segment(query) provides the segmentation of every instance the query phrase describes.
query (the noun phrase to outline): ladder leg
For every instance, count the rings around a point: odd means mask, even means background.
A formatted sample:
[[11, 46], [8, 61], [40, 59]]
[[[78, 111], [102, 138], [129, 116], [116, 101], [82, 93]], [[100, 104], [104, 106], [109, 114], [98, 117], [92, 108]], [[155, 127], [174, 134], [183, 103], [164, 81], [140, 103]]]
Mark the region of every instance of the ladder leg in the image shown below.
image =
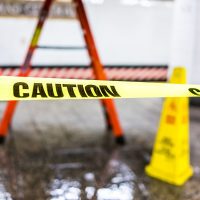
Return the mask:
[[[102, 63], [101, 63], [92, 33], [90, 27], [87, 17], [82, 0], [74, 0], [74, 1], [76, 5], [76, 9], [77, 13], [84, 35], [85, 42], [87, 46], [88, 53], [91, 59], [91, 63], [93, 67], [95, 77], [100, 80], [106, 80], [106, 75], [104, 71]], [[120, 125], [115, 107], [113, 100], [109, 99], [108, 100], [106, 99], [107, 100], [102, 100], [102, 102], [107, 120], [107, 128], [111, 127], [114, 134], [116, 138], [117, 143], [123, 144], [124, 142], [124, 138], [122, 129]]]
[[[41, 34], [42, 29], [49, 12], [51, 6], [53, 2], [53, 0], [45, 0], [43, 4], [42, 8], [40, 12], [37, 24], [28, 49], [24, 62], [20, 69], [20, 74], [19, 72], [18, 76], [23, 76], [25, 77], [29, 75], [31, 66], [31, 61], [34, 53], [37, 47], [38, 42]], [[0, 143], [1, 141], [3, 142], [7, 134], [12, 118], [14, 114], [15, 109], [17, 105], [17, 101], [9, 101], [8, 103], [1, 122], [0, 125]]]
[[112, 101], [114, 100], [108, 99], [107, 100], [103, 100], [104, 108], [105, 110], [106, 108], [106, 112], [105, 116], [106, 114], [107, 124], [108, 128], [111, 128], [112, 129], [116, 139], [116, 142], [119, 144], [124, 144], [125, 142], [125, 141], [122, 128], [121, 128], [119, 120], [117, 114], [114, 102]]
[[8, 102], [8, 103], [4, 113], [3, 117], [0, 124], [0, 143], [3, 143], [6, 136], [7, 136], [8, 130], [14, 114], [16, 107], [18, 102], [16, 101], [12, 101]]

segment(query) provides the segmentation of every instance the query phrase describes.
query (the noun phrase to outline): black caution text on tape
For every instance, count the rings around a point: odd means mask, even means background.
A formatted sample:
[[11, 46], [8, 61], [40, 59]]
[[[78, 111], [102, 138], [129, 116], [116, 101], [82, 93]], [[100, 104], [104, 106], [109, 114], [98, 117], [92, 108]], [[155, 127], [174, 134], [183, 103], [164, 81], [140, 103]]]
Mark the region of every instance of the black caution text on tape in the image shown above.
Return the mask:
[[188, 90], [193, 94], [197, 96], [200, 96], [200, 90], [196, 88], [189, 88]]
[[109, 85], [111, 86], [103, 85], [96, 85], [90, 84], [86, 85], [78, 84], [60, 84], [54, 83], [56, 84], [48, 83], [42, 83], [36, 82], [38, 83], [33, 83], [33, 87], [31, 87], [25, 82], [15, 82], [13, 86], [13, 93], [14, 97], [18, 98], [22, 98], [22, 99], [31, 97], [32, 98], [62, 98], [66, 96], [67, 91], [67, 95], [71, 98], [77, 98], [79, 95], [84, 98], [91, 97], [99, 97], [97, 98], [106, 97], [120, 97], [120, 95], [116, 89], [115, 86]]

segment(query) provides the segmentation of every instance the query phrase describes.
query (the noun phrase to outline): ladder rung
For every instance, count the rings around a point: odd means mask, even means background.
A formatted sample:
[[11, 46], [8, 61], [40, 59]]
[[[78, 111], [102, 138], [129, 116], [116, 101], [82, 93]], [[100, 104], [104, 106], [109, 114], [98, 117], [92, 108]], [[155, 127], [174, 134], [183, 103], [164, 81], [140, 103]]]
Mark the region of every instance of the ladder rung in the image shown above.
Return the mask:
[[43, 45], [39, 45], [36, 47], [40, 49], [53, 50], [83, 50], [87, 48], [84, 46], [49, 46]]

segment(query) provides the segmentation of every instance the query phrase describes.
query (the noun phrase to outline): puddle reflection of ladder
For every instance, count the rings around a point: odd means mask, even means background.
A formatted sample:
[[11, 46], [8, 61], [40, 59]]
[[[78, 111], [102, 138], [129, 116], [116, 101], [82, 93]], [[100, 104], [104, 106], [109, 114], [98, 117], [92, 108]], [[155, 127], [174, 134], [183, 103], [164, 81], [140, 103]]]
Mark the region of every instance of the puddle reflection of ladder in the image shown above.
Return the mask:
[[[96, 79], [101, 80], [106, 80], [106, 76], [102, 64], [100, 60], [94, 40], [89, 24], [82, 0], [74, 0], [76, 10], [78, 19], [80, 23], [85, 41], [87, 51], [91, 60], [91, 67], [93, 67], [94, 75]], [[31, 61], [34, 53], [37, 48], [48, 49], [63, 49], [63, 47], [51, 46], [39, 46], [38, 43], [44, 23], [47, 19], [50, 8], [54, 0], [45, 0], [42, 8], [40, 12], [38, 22], [36, 27], [27, 53], [23, 64], [20, 69], [20, 72], [18, 76], [29, 76], [31, 68]], [[103, 107], [107, 122], [107, 128], [113, 131], [115, 137], [117, 142], [123, 144], [124, 140], [123, 134], [118, 118], [114, 103], [112, 99], [101, 100], [101, 102]], [[0, 126], [0, 139], [2, 143], [4, 141], [8, 131], [11, 122], [18, 102], [16, 101], [11, 101], [7, 104]], [[64, 49], [76, 49], [80, 47], [64, 47]]]

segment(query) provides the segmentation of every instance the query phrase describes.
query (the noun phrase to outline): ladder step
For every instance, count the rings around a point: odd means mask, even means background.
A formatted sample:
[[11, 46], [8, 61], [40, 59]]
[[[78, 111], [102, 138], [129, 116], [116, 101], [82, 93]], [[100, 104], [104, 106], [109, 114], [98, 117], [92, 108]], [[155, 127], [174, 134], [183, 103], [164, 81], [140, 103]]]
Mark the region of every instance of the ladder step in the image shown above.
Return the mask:
[[84, 50], [87, 48], [84, 46], [50, 46], [42, 45], [38, 45], [37, 48], [39, 49], [54, 50]]

